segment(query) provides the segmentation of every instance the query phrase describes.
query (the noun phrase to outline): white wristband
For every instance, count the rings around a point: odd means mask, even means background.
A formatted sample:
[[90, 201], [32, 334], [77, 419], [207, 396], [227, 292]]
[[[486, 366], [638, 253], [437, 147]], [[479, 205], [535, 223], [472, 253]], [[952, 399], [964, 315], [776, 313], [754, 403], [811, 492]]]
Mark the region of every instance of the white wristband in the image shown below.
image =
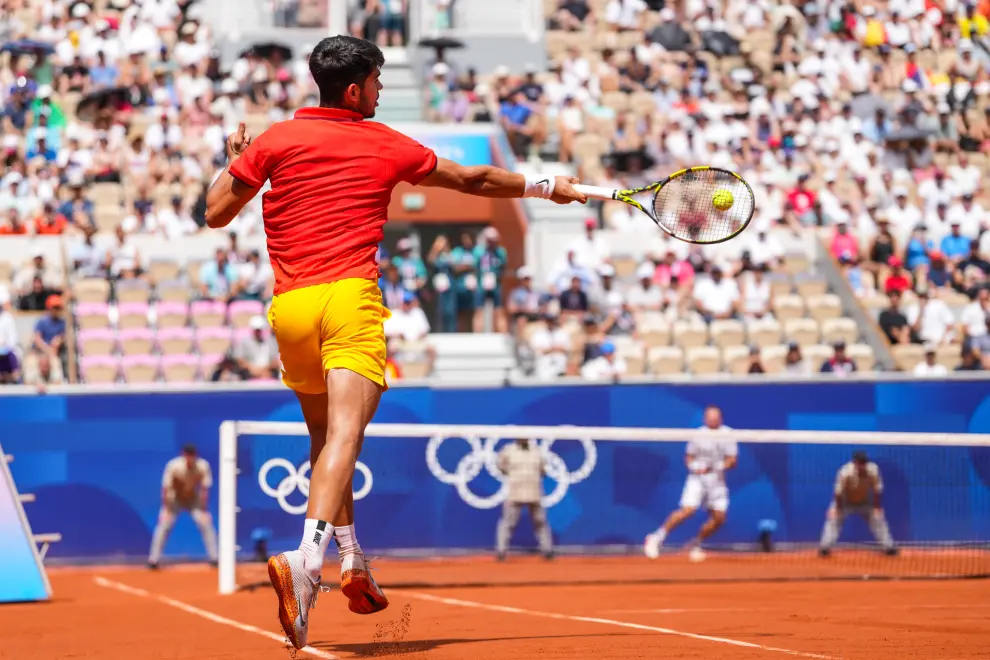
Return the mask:
[[525, 175], [525, 190], [523, 196], [525, 198], [535, 198], [550, 199], [553, 195], [555, 184], [555, 177], [549, 176], [545, 176]]

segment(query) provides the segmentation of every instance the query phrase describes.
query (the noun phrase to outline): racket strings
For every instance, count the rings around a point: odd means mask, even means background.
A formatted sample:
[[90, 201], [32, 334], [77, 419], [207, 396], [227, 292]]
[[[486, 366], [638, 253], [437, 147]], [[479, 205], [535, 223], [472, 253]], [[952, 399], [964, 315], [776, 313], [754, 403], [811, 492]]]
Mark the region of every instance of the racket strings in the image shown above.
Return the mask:
[[[703, 170], [686, 173], [670, 181], [658, 190], [653, 200], [655, 216], [664, 229], [676, 237], [696, 243], [714, 243], [723, 241], [733, 236], [746, 226], [752, 216], [754, 205], [752, 192], [746, 184], [730, 173], [717, 170]], [[731, 206], [721, 209], [716, 207], [716, 202], [725, 203], [731, 200]]]

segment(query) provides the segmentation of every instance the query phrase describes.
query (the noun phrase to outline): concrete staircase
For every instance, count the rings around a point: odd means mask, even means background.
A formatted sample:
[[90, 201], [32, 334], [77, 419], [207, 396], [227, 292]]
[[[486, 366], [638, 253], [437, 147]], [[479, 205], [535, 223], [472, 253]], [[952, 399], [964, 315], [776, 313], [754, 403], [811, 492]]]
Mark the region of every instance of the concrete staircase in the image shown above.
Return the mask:
[[421, 84], [413, 68], [406, 48], [388, 48], [383, 50], [385, 55], [385, 66], [382, 71], [381, 80], [384, 87], [380, 100], [376, 120], [383, 123], [416, 122], [423, 120], [423, 98]]

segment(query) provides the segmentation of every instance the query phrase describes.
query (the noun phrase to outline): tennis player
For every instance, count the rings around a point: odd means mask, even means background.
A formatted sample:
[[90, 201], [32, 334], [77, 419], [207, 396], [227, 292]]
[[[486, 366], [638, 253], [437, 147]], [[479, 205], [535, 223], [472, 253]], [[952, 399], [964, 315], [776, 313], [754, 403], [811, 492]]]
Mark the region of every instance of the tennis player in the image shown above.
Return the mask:
[[882, 505], [883, 482], [879, 468], [876, 463], [869, 460], [867, 454], [862, 451], [855, 451], [850, 462], [844, 464], [837, 472], [833, 495], [833, 500], [828, 508], [820, 542], [819, 554], [823, 557], [829, 557], [833, 547], [837, 541], [846, 517], [850, 515], [858, 515], [866, 520], [875, 539], [881, 546], [885, 554], [893, 556], [899, 553], [889, 530]]
[[162, 500], [158, 521], [154, 531], [148, 563], [149, 568], [158, 569], [164, 546], [180, 512], [185, 511], [189, 512], [201, 534], [210, 562], [215, 565], [217, 561], [217, 541], [212, 519], [207, 507], [209, 491], [213, 484], [211, 467], [204, 458], [198, 456], [197, 448], [191, 444], [183, 447], [181, 455], [172, 459], [167, 463], [163, 473], [161, 494]]
[[264, 195], [263, 217], [276, 286], [268, 317], [279, 345], [283, 382], [296, 392], [310, 434], [312, 471], [308, 506], [300, 548], [271, 558], [268, 572], [278, 596], [280, 621], [286, 634], [296, 649], [307, 645], [309, 612], [319, 592], [323, 559], [329, 540], [335, 536], [341, 557], [341, 587], [353, 612], [368, 614], [384, 609], [389, 602], [373, 578], [355, 536], [351, 480], [366, 430], [387, 387], [385, 378], [386, 344], [382, 323], [390, 315], [381, 300], [376, 255], [393, 189], [399, 183], [446, 188], [481, 197], [500, 198], [539, 197], [563, 204], [586, 201], [568, 177], [528, 177], [490, 166], [465, 167], [436, 156], [432, 150], [382, 124], [364, 120], [374, 117], [382, 86], [380, 76], [384, 55], [372, 42], [340, 35], [322, 40], [311, 53], [310, 69], [320, 93], [320, 106], [300, 109], [291, 120], [276, 124], [252, 141], [242, 124], [227, 142], [228, 165], [208, 192], [206, 220], [210, 228], [226, 227], [268, 180], [272, 189]]
[[678, 510], [670, 514], [662, 526], [655, 532], [647, 536], [644, 545], [644, 554], [653, 560], [659, 556], [660, 550], [669, 533], [691, 516], [703, 505], [709, 510], [709, 517], [694, 540], [690, 544], [689, 558], [693, 561], [702, 561], [706, 558], [701, 544], [724, 524], [729, 503], [729, 495], [724, 476], [725, 471], [736, 467], [738, 449], [735, 441], [718, 436], [729, 428], [722, 423], [722, 411], [714, 405], [706, 407], [701, 433], [695, 435], [687, 444], [685, 460], [689, 473], [683, 489]]

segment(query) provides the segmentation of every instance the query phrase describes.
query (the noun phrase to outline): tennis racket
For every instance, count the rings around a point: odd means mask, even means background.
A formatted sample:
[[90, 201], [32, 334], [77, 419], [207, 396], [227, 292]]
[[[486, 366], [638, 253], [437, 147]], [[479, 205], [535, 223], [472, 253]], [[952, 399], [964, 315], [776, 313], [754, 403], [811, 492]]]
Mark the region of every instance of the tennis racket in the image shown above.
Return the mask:
[[[749, 224], [755, 212], [755, 200], [751, 187], [740, 175], [728, 170], [706, 166], [696, 166], [679, 171], [658, 182], [637, 189], [619, 190], [596, 186], [574, 185], [575, 190], [591, 198], [621, 201], [644, 212], [663, 230], [674, 238], [693, 244], [714, 244], [727, 241], [740, 234]], [[633, 197], [651, 192], [653, 200], [642, 203]]]

